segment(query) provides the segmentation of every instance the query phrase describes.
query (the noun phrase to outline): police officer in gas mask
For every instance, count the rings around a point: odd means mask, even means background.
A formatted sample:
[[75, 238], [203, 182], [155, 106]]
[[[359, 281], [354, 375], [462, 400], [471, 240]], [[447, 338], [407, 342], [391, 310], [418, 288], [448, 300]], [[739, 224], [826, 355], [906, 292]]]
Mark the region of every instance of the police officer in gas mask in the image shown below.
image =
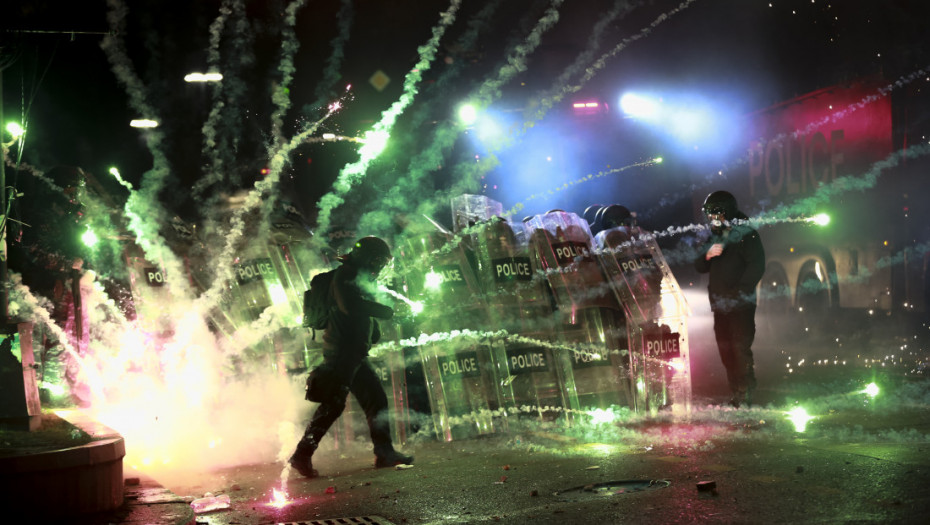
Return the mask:
[[732, 396], [729, 404], [737, 408], [742, 404], [750, 404], [756, 383], [753, 356], [751, 348], [755, 334], [756, 287], [765, 270], [765, 254], [758, 232], [749, 225], [747, 216], [739, 211], [735, 197], [727, 191], [715, 191], [707, 196], [703, 205], [703, 210], [710, 225], [711, 235], [707, 242], [699, 249], [694, 264], [698, 272], [709, 273], [708, 295], [714, 318], [714, 330], [720, 356], [725, 369]]
[[342, 264], [335, 271], [330, 289], [332, 306], [323, 337], [323, 364], [314, 370], [308, 383], [308, 399], [320, 401], [319, 405], [289, 461], [290, 465], [307, 478], [318, 477], [318, 472], [312, 467], [312, 456], [323, 436], [343, 412], [349, 392], [355, 396], [365, 414], [374, 448], [376, 469], [412, 463], [413, 457], [399, 453], [393, 447], [390, 432], [387, 397], [377, 376], [367, 358], [370, 348], [381, 337], [377, 319], [390, 319], [394, 313], [390, 307], [374, 301], [372, 291], [376, 284], [375, 278], [392, 260], [390, 249], [383, 239], [375, 237], [365, 237], [357, 241], [349, 254], [339, 258]]

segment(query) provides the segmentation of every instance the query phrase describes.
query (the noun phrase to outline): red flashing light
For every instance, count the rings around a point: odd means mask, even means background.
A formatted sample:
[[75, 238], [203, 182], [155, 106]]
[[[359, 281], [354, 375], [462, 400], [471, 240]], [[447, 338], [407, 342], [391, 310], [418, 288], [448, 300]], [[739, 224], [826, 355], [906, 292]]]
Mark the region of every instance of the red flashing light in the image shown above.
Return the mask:
[[270, 169], [268, 168], [263, 168], [259, 171], [263, 175], [267, 175], [270, 173]]
[[572, 104], [573, 111], [578, 115], [593, 115], [595, 114], [606, 113], [608, 109], [607, 104], [596, 101], [579, 101]]

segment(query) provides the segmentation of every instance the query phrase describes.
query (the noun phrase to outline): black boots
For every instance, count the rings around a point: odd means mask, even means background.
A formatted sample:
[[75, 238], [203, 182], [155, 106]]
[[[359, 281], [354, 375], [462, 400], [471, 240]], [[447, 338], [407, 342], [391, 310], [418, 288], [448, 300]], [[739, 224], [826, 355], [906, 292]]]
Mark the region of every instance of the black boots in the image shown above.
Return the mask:
[[414, 458], [411, 456], [402, 454], [394, 450], [392, 446], [389, 445], [385, 447], [375, 447], [375, 453], [376, 457], [375, 464], [375, 468], [387, 468], [402, 464], [412, 464]]
[[[315, 478], [319, 476], [319, 472], [312, 467], [312, 456], [319, 444], [314, 440], [312, 436], [304, 436], [298, 443], [295, 451], [289, 460], [289, 464], [303, 476], [307, 478]], [[375, 447], [375, 468], [387, 468], [402, 464], [412, 464], [414, 457], [397, 452], [391, 444]]]
[[734, 408], [740, 408], [743, 399], [743, 395], [738, 392], [733, 393], [733, 394], [728, 402], [729, 405]]
[[289, 464], [303, 476], [307, 478], [315, 478], [319, 476], [319, 472], [312, 467], [312, 456], [318, 445], [316, 441], [311, 437], [305, 436], [298, 443], [295, 451], [289, 460]]
[[729, 402], [729, 405], [735, 408], [740, 408], [743, 404], [747, 407], [752, 406], [752, 401], [754, 385], [750, 385], [749, 387], [740, 388], [733, 390], [732, 396]]

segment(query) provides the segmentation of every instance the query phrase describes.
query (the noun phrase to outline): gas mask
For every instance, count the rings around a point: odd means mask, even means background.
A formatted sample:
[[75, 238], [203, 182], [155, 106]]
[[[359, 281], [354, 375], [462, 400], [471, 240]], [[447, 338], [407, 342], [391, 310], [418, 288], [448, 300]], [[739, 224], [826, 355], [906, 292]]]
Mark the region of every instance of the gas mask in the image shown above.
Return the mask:
[[705, 216], [713, 234], [718, 235], [722, 234], [726, 230], [729, 225], [728, 220], [727, 222], [725, 212], [721, 209], [716, 209], [712, 208], [710, 209], [705, 209]]

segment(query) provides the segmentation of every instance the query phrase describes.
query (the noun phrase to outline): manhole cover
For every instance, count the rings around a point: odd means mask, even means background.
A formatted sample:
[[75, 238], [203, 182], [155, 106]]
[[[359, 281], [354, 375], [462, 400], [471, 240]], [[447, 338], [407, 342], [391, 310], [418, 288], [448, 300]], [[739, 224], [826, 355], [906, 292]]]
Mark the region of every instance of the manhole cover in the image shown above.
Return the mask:
[[276, 522], [275, 525], [362, 525], [394, 525], [393, 522], [379, 516], [363, 516], [359, 517], [352, 517], [334, 518], [315, 520], [304, 520], [284, 523]]
[[555, 492], [554, 495], [562, 501], [574, 501], [594, 499], [641, 492], [664, 488], [670, 486], [671, 482], [666, 480], [618, 480], [586, 485]]

